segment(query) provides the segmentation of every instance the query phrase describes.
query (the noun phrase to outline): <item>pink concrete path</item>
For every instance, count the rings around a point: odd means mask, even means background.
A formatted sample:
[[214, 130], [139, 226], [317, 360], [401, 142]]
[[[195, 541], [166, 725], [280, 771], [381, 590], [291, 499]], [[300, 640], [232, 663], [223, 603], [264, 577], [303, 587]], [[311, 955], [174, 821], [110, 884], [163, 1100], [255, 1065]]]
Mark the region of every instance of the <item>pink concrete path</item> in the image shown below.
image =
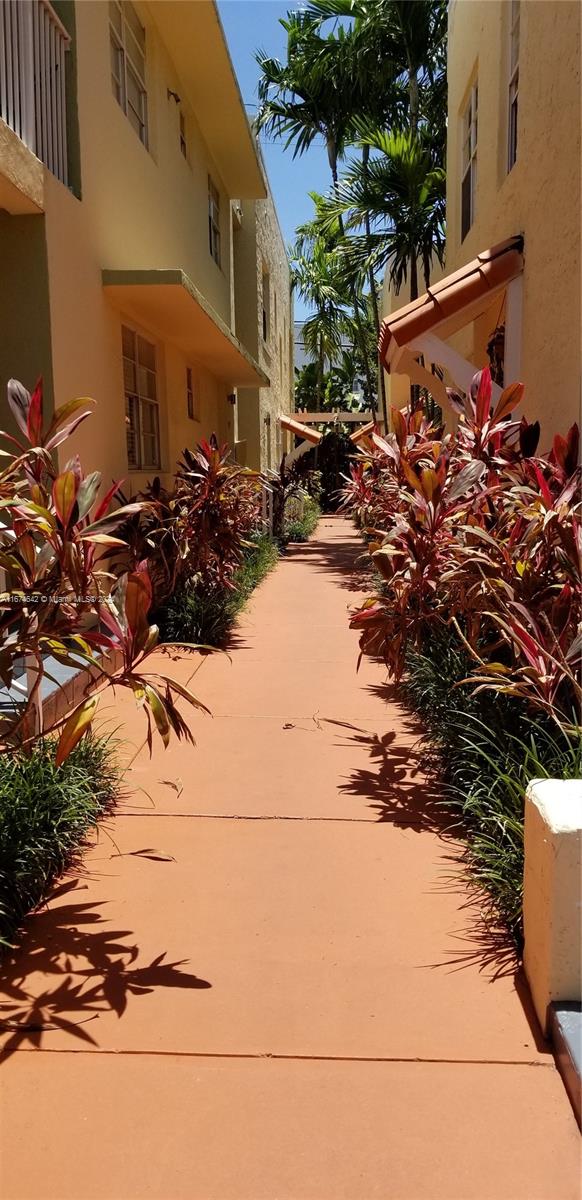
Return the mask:
[[132, 705], [120, 700], [110, 719], [124, 722], [133, 760], [127, 793], [114, 820], [104, 824], [80, 876], [71, 876], [31, 922], [23, 947], [5, 972], [0, 1189], [3, 1200], [569, 1200], [579, 1198], [578, 1136], [570, 1106], [508, 953], [490, 963], [456, 867], [457, 847], [443, 833], [414, 724], [390, 698], [381, 667], [367, 662], [356, 675], [357, 643], [347, 624], [347, 608], [358, 598], [353, 568], [360, 546], [348, 523], [326, 517], [311, 544], [294, 550], [258, 590], [237, 631], [231, 659], [174, 654], [172, 667], [213, 709], [213, 719], [195, 715], [196, 748], [175, 745], [149, 759], [141, 743], [144, 731]]

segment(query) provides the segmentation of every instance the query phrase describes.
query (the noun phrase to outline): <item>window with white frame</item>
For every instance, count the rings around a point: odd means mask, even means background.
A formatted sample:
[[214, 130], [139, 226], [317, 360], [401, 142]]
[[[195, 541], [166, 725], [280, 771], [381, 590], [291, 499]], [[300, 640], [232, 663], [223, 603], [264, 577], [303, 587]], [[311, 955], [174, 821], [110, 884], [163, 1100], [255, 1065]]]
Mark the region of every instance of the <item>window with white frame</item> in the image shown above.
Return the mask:
[[188, 418], [196, 421], [200, 421], [200, 399], [198, 389], [195, 383], [193, 372], [191, 367], [186, 367], [186, 384], [187, 412]]
[[218, 190], [210, 177], [208, 179], [208, 212], [209, 234], [209, 246], [211, 255], [219, 267], [221, 264], [220, 225], [220, 198]]
[[517, 141], [518, 101], [519, 69], [520, 11], [520, 0], [511, 0], [510, 23], [509, 91], [508, 98], [508, 172], [512, 169], [517, 157]]
[[478, 86], [476, 82], [472, 87], [466, 108], [462, 118], [462, 167], [461, 190], [461, 241], [465, 238], [474, 221], [475, 212], [477, 174], [478, 97]]
[[160, 466], [159, 412], [155, 346], [129, 327], [122, 325], [122, 343], [128, 464], [131, 469], [147, 469]]
[[130, 0], [109, 0], [109, 19], [112, 89], [117, 100], [143, 144], [147, 147], [148, 141], [147, 116], [147, 95], [145, 79], [145, 31]]

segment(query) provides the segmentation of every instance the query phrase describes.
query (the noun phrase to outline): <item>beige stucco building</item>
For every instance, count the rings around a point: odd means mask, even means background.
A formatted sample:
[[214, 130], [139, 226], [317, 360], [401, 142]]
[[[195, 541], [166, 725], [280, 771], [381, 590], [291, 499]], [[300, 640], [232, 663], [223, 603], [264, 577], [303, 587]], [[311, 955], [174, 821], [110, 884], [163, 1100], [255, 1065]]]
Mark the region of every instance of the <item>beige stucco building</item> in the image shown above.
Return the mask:
[[240, 388], [238, 395], [238, 433], [241, 445], [240, 452], [248, 463], [260, 462], [265, 469], [277, 469], [282, 456], [290, 447], [290, 439], [280, 425], [279, 415], [291, 411], [290, 399], [294, 393], [293, 323], [290, 273], [286, 250], [272, 198], [268, 196], [265, 200], [241, 202], [234, 234], [235, 293], [236, 326], [241, 338], [262, 370], [270, 378], [270, 388]]
[[[0, 2], [0, 34], [10, 51], [11, 79], [0, 83], [0, 289], [2, 426], [8, 424], [3, 401], [6, 380], [13, 375], [30, 386], [41, 373], [50, 405], [61, 405], [75, 395], [90, 395], [98, 402], [97, 415], [75, 434], [73, 449], [79, 452], [86, 470], [101, 469], [105, 479], [125, 478], [133, 491], [158, 472], [169, 480], [182, 450], [214, 432], [251, 466], [267, 466], [265, 441], [254, 435], [263, 411], [290, 410], [293, 376], [286, 356], [281, 367], [277, 341], [263, 345], [256, 263], [262, 254], [279, 331], [291, 328], [289, 272], [264, 169], [248, 122], [214, 0], [111, 0], [54, 0]], [[240, 239], [249, 236], [262, 246], [252, 256], [239, 253]]]
[[581, 160], [580, 5], [572, 0], [451, 0], [449, 7], [447, 193], [447, 247], [445, 272], [435, 273], [421, 322], [393, 319], [407, 296], [396, 297], [385, 287], [385, 314], [389, 328], [383, 344], [389, 355], [389, 384], [398, 403], [405, 399], [410, 376], [408, 354], [431, 370], [433, 362], [445, 369], [445, 379], [466, 388], [472, 371], [489, 363], [487, 347], [497, 329], [498, 379], [507, 383], [519, 378], [527, 385], [523, 408], [529, 419], [540, 419], [543, 444], [579, 417], [581, 354], [580, 322]]

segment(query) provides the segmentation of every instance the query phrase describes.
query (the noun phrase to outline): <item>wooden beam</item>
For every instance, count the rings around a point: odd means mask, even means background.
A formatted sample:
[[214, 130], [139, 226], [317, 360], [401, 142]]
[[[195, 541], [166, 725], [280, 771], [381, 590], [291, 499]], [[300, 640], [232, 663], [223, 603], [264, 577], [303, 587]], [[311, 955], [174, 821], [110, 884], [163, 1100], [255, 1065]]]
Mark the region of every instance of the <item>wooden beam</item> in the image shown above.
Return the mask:
[[[412, 342], [408, 348], [411, 354], [423, 353], [425, 360], [445, 368], [449, 373], [457, 386], [463, 391], [469, 394], [472, 380], [479, 368], [464, 358], [448, 344], [444, 342], [434, 334], [428, 332]], [[496, 384], [492, 382], [492, 397], [495, 402], [499, 399], [502, 389]], [[427, 383], [423, 385], [430, 389], [430, 385]], [[420, 382], [417, 378], [413, 382]]]
[[331, 411], [327, 412], [307, 412], [298, 410], [292, 415], [303, 424], [327, 423], [326, 424], [349, 423], [368, 424], [373, 418], [372, 411], [352, 412]]
[[310, 450], [313, 449], [313, 444], [306, 440], [303, 440], [292, 450], [285, 456], [285, 466], [288, 467]]

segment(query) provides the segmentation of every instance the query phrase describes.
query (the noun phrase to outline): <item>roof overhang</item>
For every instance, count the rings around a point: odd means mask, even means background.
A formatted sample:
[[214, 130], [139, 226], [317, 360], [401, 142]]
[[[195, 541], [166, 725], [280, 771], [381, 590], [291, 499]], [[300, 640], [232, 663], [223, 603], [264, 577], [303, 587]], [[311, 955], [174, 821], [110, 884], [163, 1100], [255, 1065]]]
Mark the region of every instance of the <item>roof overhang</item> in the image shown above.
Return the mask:
[[464, 267], [431, 286], [423, 296], [389, 315], [382, 324], [379, 347], [381, 362], [387, 372], [397, 370], [400, 359], [406, 355], [407, 348], [424, 334], [438, 332], [439, 337], [446, 338], [470, 322], [488, 308], [494, 297], [522, 272], [524, 263], [523, 254], [523, 237], [515, 236], [482, 253]]
[[279, 417], [279, 421], [282, 428], [307, 441], [314, 445], [320, 444], [323, 435], [314, 429], [299, 422], [284, 414]]
[[270, 381], [268, 377], [208, 303], [187, 275], [179, 269], [159, 270], [106, 270], [102, 272], [103, 287], [108, 300], [119, 310], [156, 333], [160, 338], [176, 345], [187, 355], [208, 369], [212, 374], [230, 387], [268, 386]]
[[177, 72], [180, 88], [191, 107], [203, 137], [220, 173], [221, 178], [231, 198], [259, 199], [267, 197], [267, 186], [259, 155], [241, 95], [216, 5], [213, 0], [166, 0], [149, 5], [149, 11]]

